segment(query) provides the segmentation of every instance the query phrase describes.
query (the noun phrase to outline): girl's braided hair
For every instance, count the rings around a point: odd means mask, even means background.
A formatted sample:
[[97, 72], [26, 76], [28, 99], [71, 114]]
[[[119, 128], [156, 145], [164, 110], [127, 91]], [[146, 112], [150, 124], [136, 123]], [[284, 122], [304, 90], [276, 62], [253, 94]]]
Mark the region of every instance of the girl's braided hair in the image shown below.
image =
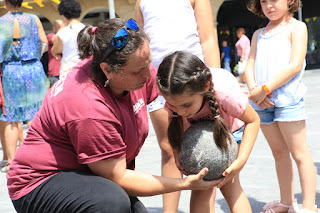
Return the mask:
[[[231, 138], [229, 130], [226, 124], [220, 114], [219, 104], [215, 97], [215, 92], [213, 86], [211, 73], [209, 68], [196, 56], [190, 53], [181, 51], [177, 51], [166, 57], [162, 62], [159, 67], [157, 75], [157, 83], [161, 93], [169, 96], [174, 95], [180, 95], [186, 93], [192, 95], [202, 93], [204, 92], [207, 82], [210, 81], [210, 87], [208, 91], [204, 93], [204, 98], [207, 102], [212, 113], [215, 118], [214, 125], [214, 140], [218, 147], [225, 150], [227, 149], [227, 140], [231, 142]], [[171, 147], [179, 150], [181, 145], [183, 134], [183, 129], [181, 123], [181, 116], [174, 116], [172, 119], [168, 129], [168, 137]]]

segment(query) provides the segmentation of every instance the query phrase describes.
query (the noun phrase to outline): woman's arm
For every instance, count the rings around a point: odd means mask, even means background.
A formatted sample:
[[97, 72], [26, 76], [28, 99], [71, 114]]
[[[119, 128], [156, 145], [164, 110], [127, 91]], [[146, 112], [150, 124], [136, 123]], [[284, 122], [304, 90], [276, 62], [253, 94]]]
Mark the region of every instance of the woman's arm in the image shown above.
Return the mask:
[[63, 46], [63, 44], [62, 40], [58, 37], [60, 36], [54, 35], [52, 39], [53, 47], [52, 45], [51, 51], [52, 55], [57, 59], [55, 60], [59, 60], [62, 58], [58, 57], [62, 55]]
[[244, 113], [238, 118], [245, 123], [245, 126], [243, 135], [239, 149], [238, 156], [236, 160], [225, 170], [223, 174], [225, 177], [225, 179], [219, 183], [218, 188], [220, 188], [226, 183], [235, 177], [235, 175], [239, 173], [247, 161], [251, 152], [257, 136], [259, 130], [260, 124], [260, 119], [258, 115], [254, 109], [253, 109], [249, 103], [247, 103]]
[[41, 42], [46, 44], [46, 46], [44, 50], [45, 53], [48, 49], [48, 42], [47, 37], [43, 28], [43, 26], [40, 20], [37, 16], [36, 17], [35, 15], [37, 24], [39, 36]]
[[126, 169], [126, 161], [125, 157], [120, 159], [108, 160], [103, 160], [96, 162], [88, 164], [93, 173], [108, 179], [114, 182], [120, 186], [131, 196], [149, 196], [167, 193], [176, 191], [185, 190], [202, 190], [206, 189], [211, 188], [217, 185], [221, 180], [209, 181], [205, 181], [201, 179], [207, 174], [208, 170], [207, 168], [202, 169], [197, 175], [190, 175], [185, 178], [171, 178], [160, 176], [156, 176], [132, 170]]
[[208, 67], [219, 68], [221, 67], [220, 62], [220, 53], [217, 39], [216, 30], [214, 26], [212, 11], [211, 5], [209, 0], [195, 0], [194, 5], [194, 10], [197, 23], [198, 31], [201, 45], [205, 61], [205, 62]]
[[141, 0], [137, 0], [136, 2], [135, 11], [135, 20], [143, 31], [144, 28], [144, 22], [143, 15], [140, 8]]

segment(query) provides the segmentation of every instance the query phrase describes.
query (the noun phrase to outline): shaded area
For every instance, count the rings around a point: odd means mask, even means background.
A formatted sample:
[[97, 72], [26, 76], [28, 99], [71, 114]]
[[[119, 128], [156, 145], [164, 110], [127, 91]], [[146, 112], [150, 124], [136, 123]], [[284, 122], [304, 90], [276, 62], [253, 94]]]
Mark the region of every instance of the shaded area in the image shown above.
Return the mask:
[[[260, 212], [263, 208], [263, 207], [266, 203], [267, 202], [262, 202], [255, 199], [256, 198], [248, 197], [248, 199], [250, 203], [252, 210], [253, 213]], [[221, 208], [224, 212], [228, 213], [230, 212], [227, 202], [226, 203], [225, 199], [218, 199], [220, 200], [216, 200], [216, 204], [217, 202], [221, 207]]]
[[[320, 175], [320, 162], [315, 162], [314, 165], [315, 163], [316, 170], [318, 175]], [[319, 199], [320, 201], [320, 198]], [[319, 206], [320, 206], [320, 205], [319, 204]]]
[[[147, 208], [148, 213], [163, 213], [163, 208], [151, 207], [152, 208]], [[179, 210], [178, 210], [178, 212], [176, 213], [187, 213]]]

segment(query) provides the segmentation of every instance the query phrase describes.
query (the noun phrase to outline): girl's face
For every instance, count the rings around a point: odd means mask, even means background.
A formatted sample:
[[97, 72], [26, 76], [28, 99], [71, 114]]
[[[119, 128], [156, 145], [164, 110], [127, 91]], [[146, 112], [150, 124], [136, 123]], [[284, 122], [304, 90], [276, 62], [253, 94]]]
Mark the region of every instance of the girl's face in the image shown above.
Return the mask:
[[169, 96], [167, 95], [163, 95], [163, 96], [166, 100], [166, 102], [171, 110], [172, 110], [178, 114], [183, 117], [190, 118], [194, 117], [196, 113], [200, 110], [203, 104], [203, 94], [197, 94], [191, 95], [187, 93], [183, 93], [182, 95], [173, 95]]
[[287, 17], [285, 16], [289, 14], [289, 9], [288, 4], [292, 2], [294, 0], [260, 0], [261, 7], [263, 12], [267, 18], [271, 21], [275, 21]]

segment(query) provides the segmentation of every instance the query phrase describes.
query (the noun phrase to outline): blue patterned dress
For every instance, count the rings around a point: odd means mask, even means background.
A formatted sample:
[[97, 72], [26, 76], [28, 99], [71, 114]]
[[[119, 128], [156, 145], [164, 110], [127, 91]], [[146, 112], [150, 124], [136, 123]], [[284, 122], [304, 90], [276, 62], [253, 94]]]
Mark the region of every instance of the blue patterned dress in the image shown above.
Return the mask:
[[[34, 15], [21, 12], [17, 12], [13, 13], [8, 13], [0, 18], [0, 60], [2, 71], [2, 81], [4, 97], [5, 109], [6, 116], [0, 107], [0, 120], [7, 121], [24, 121], [31, 120], [34, 118], [42, 103], [43, 98], [47, 91], [46, 79], [43, 67], [40, 61], [41, 53], [41, 44], [39, 36], [36, 18]], [[19, 23], [20, 31], [20, 43], [16, 44], [13, 43], [13, 37], [14, 21], [16, 18]]]

